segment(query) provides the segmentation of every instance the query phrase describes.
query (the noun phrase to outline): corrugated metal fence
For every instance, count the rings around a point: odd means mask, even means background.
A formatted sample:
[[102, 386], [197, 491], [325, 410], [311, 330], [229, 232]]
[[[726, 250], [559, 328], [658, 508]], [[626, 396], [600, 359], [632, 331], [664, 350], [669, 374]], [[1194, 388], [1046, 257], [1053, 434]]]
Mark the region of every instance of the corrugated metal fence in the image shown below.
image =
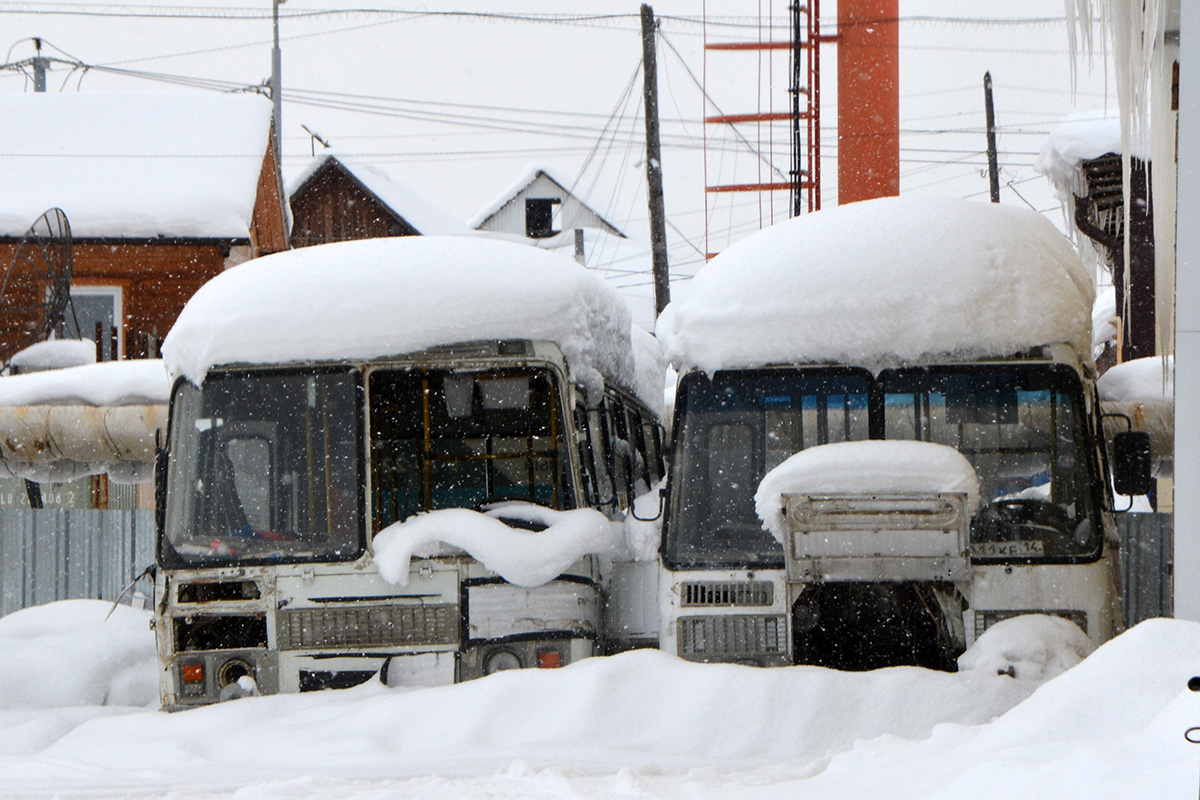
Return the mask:
[[[62, 599], [93, 598], [115, 600], [130, 581], [154, 561], [154, 512], [123, 510], [0, 509], [0, 616], [26, 607]], [[150, 582], [145, 578], [137, 588], [148, 595], [151, 590]]]
[[1172, 615], [1172, 571], [1173, 515], [1161, 513], [1125, 513], [1116, 515], [1122, 541], [1123, 599], [1126, 624], [1130, 627], [1146, 619]]

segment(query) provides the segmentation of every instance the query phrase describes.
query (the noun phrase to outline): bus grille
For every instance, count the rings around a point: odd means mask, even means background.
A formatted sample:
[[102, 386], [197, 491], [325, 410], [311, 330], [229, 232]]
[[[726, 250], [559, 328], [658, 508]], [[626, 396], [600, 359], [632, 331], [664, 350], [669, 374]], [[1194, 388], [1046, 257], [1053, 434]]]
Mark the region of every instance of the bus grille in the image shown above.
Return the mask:
[[773, 584], [769, 581], [738, 581], [718, 582], [699, 581], [683, 583], [681, 589], [681, 607], [710, 606], [770, 606], [773, 601]]
[[778, 655], [786, 652], [784, 617], [777, 616], [729, 615], [725, 616], [695, 616], [683, 617], [678, 620], [678, 654], [685, 658], [718, 658]]
[[393, 605], [347, 608], [307, 608], [281, 610], [278, 617], [279, 650], [294, 650], [333, 647], [377, 647], [409, 645], [454, 644], [459, 639], [459, 618], [457, 605]]
[[974, 618], [975, 635], [976, 639], [995, 623], [1021, 615], [1034, 614], [1041, 614], [1058, 616], [1073, 622], [1087, 635], [1088, 629], [1087, 612], [1079, 610], [1071, 610], [1031, 609], [1029, 610], [1010, 610], [976, 611]]

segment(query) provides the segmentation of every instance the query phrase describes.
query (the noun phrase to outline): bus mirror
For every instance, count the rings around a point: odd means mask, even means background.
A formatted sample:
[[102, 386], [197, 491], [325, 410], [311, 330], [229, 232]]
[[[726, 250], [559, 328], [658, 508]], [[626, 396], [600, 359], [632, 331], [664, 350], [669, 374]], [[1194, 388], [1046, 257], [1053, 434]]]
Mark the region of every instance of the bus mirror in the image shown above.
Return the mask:
[[1116, 434], [1113, 438], [1113, 473], [1114, 488], [1117, 493], [1130, 496], [1145, 495], [1152, 489], [1150, 436], [1147, 432], [1128, 431]]
[[647, 517], [638, 516], [636, 508], [637, 504], [636, 500], [630, 505], [629, 512], [635, 520], [646, 522], [652, 522], [657, 520], [662, 516], [665, 499], [665, 489], [659, 489], [657, 493], [658, 495], [658, 503], [656, 512], [653, 516]]
[[165, 527], [166, 499], [166, 489], [168, 458], [167, 451], [162, 444], [162, 432], [159, 428], [155, 433], [154, 482], [155, 514], [155, 522], [158, 535], [161, 536]]

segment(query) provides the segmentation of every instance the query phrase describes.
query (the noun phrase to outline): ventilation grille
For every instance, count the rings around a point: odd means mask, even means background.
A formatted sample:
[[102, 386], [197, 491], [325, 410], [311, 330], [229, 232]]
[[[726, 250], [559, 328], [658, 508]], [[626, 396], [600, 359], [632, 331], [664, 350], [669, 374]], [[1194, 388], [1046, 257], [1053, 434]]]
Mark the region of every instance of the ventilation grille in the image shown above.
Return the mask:
[[311, 608], [282, 610], [278, 617], [279, 650], [292, 650], [335, 647], [373, 647], [407, 645], [451, 644], [458, 641], [459, 617], [456, 605], [391, 605], [351, 608]]
[[1021, 615], [1032, 614], [1042, 614], [1058, 616], [1073, 622], [1086, 634], [1088, 633], [1087, 615], [1085, 611], [1075, 610], [997, 610], [993, 611], [976, 611], [974, 617], [974, 625], [976, 639], [995, 623]]
[[690, 582], [682, 584], [681, 603], [682, 607], [713, 606], [770, 606], [773, 601], [773, 583], [769, 581], [732, 581], [728, 582]]
[[778, 616], [731, 615], [684, 617], [678, 620], [678, 638], [679, 656], [686, 658], [716, 658], [766, 656], [786, 653], [784, 617]]

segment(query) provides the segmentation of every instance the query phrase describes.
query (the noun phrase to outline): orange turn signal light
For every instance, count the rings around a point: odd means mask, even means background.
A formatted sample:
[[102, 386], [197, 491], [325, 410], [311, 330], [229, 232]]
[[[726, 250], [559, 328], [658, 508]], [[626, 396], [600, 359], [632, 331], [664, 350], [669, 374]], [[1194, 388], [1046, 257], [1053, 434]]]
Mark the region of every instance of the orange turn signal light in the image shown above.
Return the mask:
[[541, 651], [537, 655], [537, 664], [539, 668], [558, 668], [562, 666], [562, 657], [560, 652], [556, 650]]
[[183, 682], [192, 683], [204, 681], [204, 663], [193, 663], [191, 664], [185, 664], [181, 666], [181, 674]]

